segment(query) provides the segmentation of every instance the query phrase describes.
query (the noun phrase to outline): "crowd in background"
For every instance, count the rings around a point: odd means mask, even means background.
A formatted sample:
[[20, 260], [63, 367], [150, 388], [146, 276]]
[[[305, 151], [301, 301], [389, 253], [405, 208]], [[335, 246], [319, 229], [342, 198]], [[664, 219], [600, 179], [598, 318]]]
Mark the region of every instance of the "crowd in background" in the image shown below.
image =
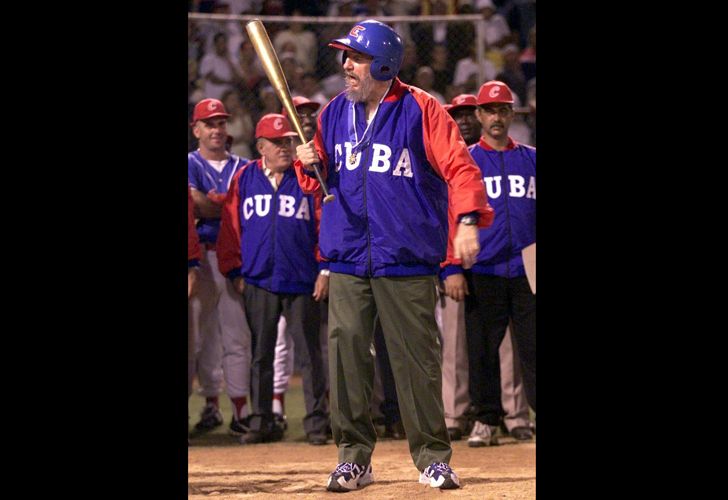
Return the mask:
[[[392, 23], [404, 39], [404, 59], [399, 78], [432, 94], [444, 105], [460, 94], [475, 94], [483, 81], [496, 79], [504, 82], [515, 92], [517, 116], [510, 133], [517, 141], [535, 146], [536, 1], [519, 0], [483, 0], [435, 1], [401, 0], [396, 2], [335, 0], [327, 1], [235, 0], [197, 0], [189, 2], [189, 12], [270, 16], [351, 16], [374, 17], [408, 15], [481, 14], [484, 20], [478, 22]], [[247, 158], [256, 158], [254, 125], [264, 114], [280, 112], [281, 107], [240, 21], [189, 20], [188, 25], [188, 110], [191, 118], [193, 105], [204, 98], [221, 99], [231, 116], [227, 131], [233, 138], [231, 152]], [[333, 20], [330, 24], [266, 22], [265, 27], [274, 45], [292, 95], [305, 97], [323, 105], [343, 90], [339, 50], [324, 49], [326, 42], [341, 35], [350, 23], [338, 23]], [[482, 31], [485, 58], [481, 68], [476, 61], [476, 31]], [[189, 133], [189, 151], [196, 147], [195, 137]]]

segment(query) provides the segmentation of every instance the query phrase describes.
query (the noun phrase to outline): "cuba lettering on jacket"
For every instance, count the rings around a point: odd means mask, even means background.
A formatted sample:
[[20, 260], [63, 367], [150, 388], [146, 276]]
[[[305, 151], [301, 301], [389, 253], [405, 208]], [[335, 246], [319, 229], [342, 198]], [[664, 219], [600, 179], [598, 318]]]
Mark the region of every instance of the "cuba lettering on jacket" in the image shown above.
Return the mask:
[[246, 282], [274, 293], [312, 293], [319, 269], [327, 267], [325, 262], [319, 265], [317, 233], [321, 215], [321, 195], [307, 195], [302, 192], [292, 169], [286, 170], [276, 192], [262, 169], [261, 160], [255, 160], [244, 166], [233, 179], [230, 192], [223, 207], [221, 226], [217, 244], [218, 263], [221, 273], [231, 279], [241, 275]]
[[[489, 201], [497, 214], [490, 228], [479, 230], [479, 240], [481, 249], [471, 272], [509, 278], [525, 276], [521, 250], [536, 241], [536, 148], [518, 143], [509, 138], [509, 144], [504, 151], [494, 150], [482, 140], [470, 147], [471, 154], [481, 170]], [[458, 265], [451, 265], [457, 260], [449, 253], [448, 260], [441, 274], [442, 278], [455, 273], [462, 273], [462, 268]]]
[[[216, 170], [200, 155], [199, 151], [188, 152], [188, 181], [190, 186], [204, 194], [213, 189], [219, 194], [226, 194], [234, 176], [250, 160], [231, 154], [221, 173]], [[200, 243], [216, 243], [221, 222], [219, 218], [200, 218], [197, 225]]]
[[[314, 142], [322, 164], [322, 175], [335, 199], [323, 206], [320, 239], [321, 255], [328, 260], [331, 271], [364, 277], [431, 275], [436, 273], [445, 257], [448, 242], [449, 208], [453, 217], [472, 212], [480, 214], [480, 227], [487, 227], [493, 219], [493, 211], [488, 204], [482, 179], [452, 118], [432, 96], [395, 78], [368, 131], [364, 103], [351, 104], [342, 92], [325, 106], [318, 117], [318, 129]], [[317, 180], [297, 161], [294, 168], [304, 192], [317, 192], [320, 186]]]

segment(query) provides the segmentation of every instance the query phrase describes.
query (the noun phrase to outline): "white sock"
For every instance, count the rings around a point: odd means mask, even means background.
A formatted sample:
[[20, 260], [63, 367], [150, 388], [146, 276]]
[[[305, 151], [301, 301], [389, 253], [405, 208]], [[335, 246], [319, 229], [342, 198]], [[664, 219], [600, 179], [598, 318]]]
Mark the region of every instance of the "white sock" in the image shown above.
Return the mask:
[[278, 414], [283, 415], [283, 410], [281, 402], [279, 399], [274, 398], [272, 404], [273, 402], [272, 407], [273, 413], [277, 413]]

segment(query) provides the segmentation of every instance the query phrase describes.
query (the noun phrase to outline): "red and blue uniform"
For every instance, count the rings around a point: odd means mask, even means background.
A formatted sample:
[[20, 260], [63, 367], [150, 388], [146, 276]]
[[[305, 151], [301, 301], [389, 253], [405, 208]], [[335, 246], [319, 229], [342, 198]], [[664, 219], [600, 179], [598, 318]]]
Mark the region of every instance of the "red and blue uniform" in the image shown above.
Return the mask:
[[326, 262], [318, 263], [318, 241], [317, 234], [321, 210], [321, 195], [304, 195], [291, 168], [285, 171], [276, 191], [262, 169], [261, 160], [256, 160], [244, 166], [234, 178], [222, 213], [223, 223], [217, 246], [220, 271], [230, 279], [241, 275], [246, 282], [274, 293], [312, 294], [319, 270], [328, 267]]
[[[479, 227], [487, 227], [493, 221], [493, 210], [488, 206], [480, 175], [463, 141], [456, 124], [437, 101], [428, 94], [395, 78], [374, 119], [375, 123], [367, 130], [365, 104], [349, 102], [343, 93], [337, 96], [321, 111], [314, 143], [323, 166], [322, 173], [335, 200], [323, 206], [320, 239], [321, 256], [330, 261], [330, 271], [364, 277], [434, 275], [445, 258], [449, 226], [454, 229], [456, 217], [468, 213], [479, 213]], [[315, 192], [319, 187], [318, 182], [297, 161], [295, 166], [299, 181], [306, 192]], [[458, 192], [458, 197], [448, 196], [453, 190]], [[463, 147], [452, 147], [459, 142]]]
[[[489, 228], [479, 231], [480, 252], [471, 271], [476, 274], [485, 274], [509, 278], [525, 276], [525, 272], [521, 252], [525, 248], [536, 241], [536, 149], [527, 145], [516, 143], [510, 138], [505, 151], [498, 151], [490, 147], [482, 139], [477, 143], [472, 145], [469, 149], [472, 156], [481, 169], [490, 204], [499, 216], [494, 219], [493, 223]], [[440, 275], [443, 279], [449, 275], [464, 272], [451, 252]]]
[[[233, 177], [250, 160], [230, 154], [227, 162], [220, 173], [214, 168], [201, 156], [199, 151], [188, 152], [188, 181], [190, 186], [204, 194], [208, 193], [214, 189], [217, 194], [224, 195], [228, 190]], [[200, 242], [212, 244], [216, 242], [220, 226], [220, 218], [200, 218], [197, 227]]]

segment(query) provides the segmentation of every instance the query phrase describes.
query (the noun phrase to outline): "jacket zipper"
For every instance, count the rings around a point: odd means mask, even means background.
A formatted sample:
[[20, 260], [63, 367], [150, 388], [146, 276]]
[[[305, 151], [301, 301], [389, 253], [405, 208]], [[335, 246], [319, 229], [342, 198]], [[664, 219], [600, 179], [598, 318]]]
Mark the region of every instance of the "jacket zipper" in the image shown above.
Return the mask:
[[364, 151], [362, 151], [362, 161], [361, 165], [362, 167], [363, 189], [363, 201], [365, 218], [366, 222], [367, 232], [366, 231], [367, 239], [368, 265], [367, 266], [368, 277], [373, 277], [372, 266], [371, 236], [371, 231], [369, 223], [366, 190], [367, 185], [366, 182], [367, 177], [365, 164], [366, 164]]
[[502, 188], [503, 192], [504, 208], [505, 206], [506, 217], [505, 221], [508, 233], [508, 257], [506, 263], [507, 278], [511, 278], [510, 269], [510, 263], [513, 245], [512, 242], [512, 235], [509, 210], [509, 195], [506, 189], [510, 190], [510, 183], [506, 175], [505, 160], [504, 152], [499, 152], [501, 167], [502, 179], [505, 184]]

